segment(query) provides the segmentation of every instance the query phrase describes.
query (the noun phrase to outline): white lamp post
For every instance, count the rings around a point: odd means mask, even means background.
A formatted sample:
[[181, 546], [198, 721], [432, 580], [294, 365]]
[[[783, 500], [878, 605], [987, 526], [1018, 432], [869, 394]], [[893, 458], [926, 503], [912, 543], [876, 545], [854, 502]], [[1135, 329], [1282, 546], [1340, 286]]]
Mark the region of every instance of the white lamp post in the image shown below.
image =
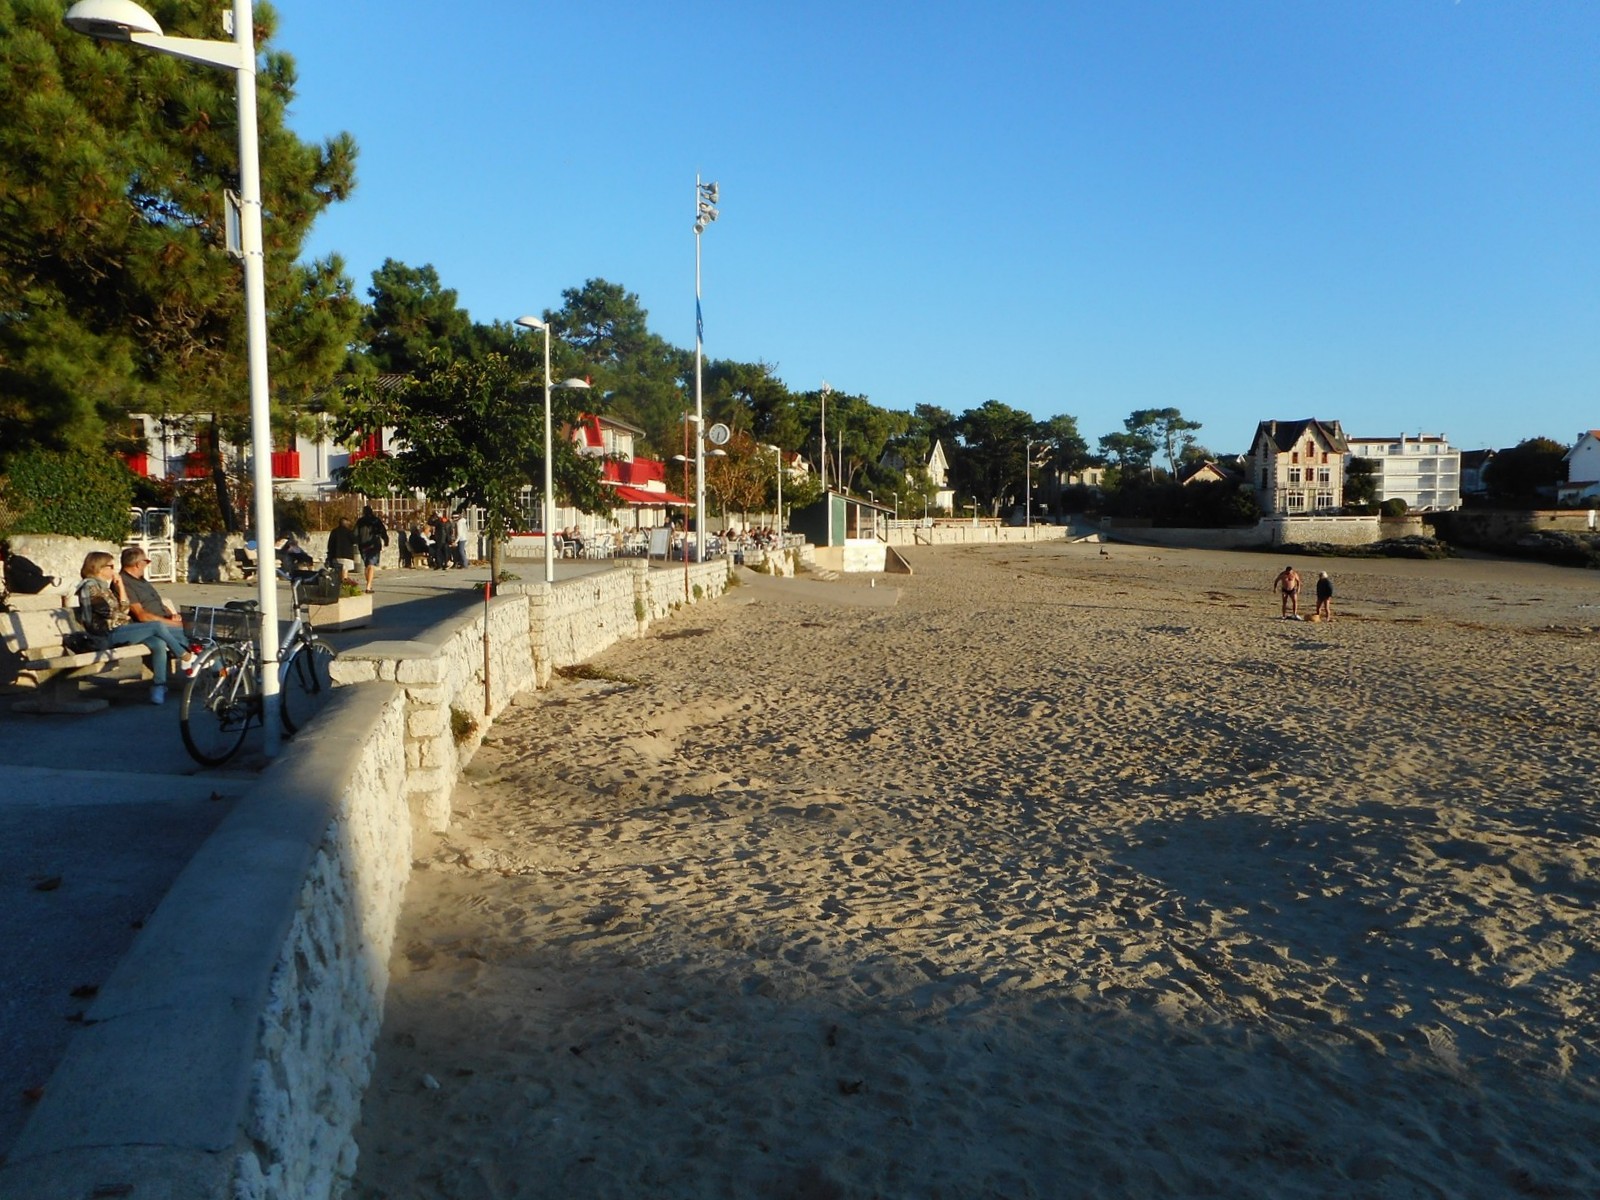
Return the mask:
[[782, 481], [784, 470], [781, 450], [777, 445], [769, 444], [765, 447], [774, 453], [777, 464], [777, 525], [780, 547], [782, 543], [783, 527]]
[[[543, 332], [543, 400], [544, 420], [543, 443], [543, 494], [544, 574], [546, 584], [554, 584], [554, 540], [553, 449], [550, 354], [550, 330], [548, 322], [526, 314], [513, 322], [522, 327]], [[591, 385], [585, 380], [570, 379], [559, 385], [565, 388], [587, 388]]]
[[276, 576], [269, 566], [275, 543], [271, 462], [271, 441], [264, 264], [261, 225], [261, 198], [256, 93], [256, 65], [251, 0], [235, 0], [224, 21], [233, 41], [216, 41], [166, 36], [154, 18], [132, 0], [80, 0], [65, 13], [64, 22], [75, 31], [106, 40], [128, 42], [156, 52], [235, 72], [239, 144], [240, 253], [243, 258], [256, 535], [264, 566], [257, 572], [258, 602], [261, 618], [261, 689], [265, 754], [276, 755], [280, 745], [279, 685], [276, 668], [279, 646]]
[[695, 258], [696, 336], [695, 377], [695, 417], [697, 433], [695, 452], [696, 472], [696, 533], [697, 559], [703, 558], [705, 541], [705, 502], [703, 436], [704, 428], [702, 390], [703, 324], [701, 308], [701, 235], [705, 228], [718, 218], [719, 186], [716, 182], [702, 183], [697, 173], [696, 183]]

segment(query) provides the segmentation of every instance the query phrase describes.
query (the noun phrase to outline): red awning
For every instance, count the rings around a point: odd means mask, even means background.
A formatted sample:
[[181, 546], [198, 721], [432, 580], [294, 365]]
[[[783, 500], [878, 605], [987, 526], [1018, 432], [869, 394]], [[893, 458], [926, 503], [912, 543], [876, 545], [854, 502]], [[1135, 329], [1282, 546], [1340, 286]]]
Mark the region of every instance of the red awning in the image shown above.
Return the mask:
[[623, 503], [655, 506], [674, 505], [685, 506], [689, 502], [673, 493], [663, 491], [659, 492], [625, 486], [617, 486], [613, 489], [618, 497]]

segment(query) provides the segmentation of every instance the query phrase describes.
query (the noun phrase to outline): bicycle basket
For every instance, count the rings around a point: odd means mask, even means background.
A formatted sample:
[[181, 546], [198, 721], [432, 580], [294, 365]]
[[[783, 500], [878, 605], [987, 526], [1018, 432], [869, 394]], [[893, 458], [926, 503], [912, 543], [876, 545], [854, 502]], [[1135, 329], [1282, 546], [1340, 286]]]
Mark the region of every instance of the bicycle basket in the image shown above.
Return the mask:
[[300, 603], [310, 605], [334, 604], [339, 598], [339, 585], [336, 573], [327, 569], [323, 569], [313, 573], [299, 574], [295, 576]]
[[234, 642], [259, 640], [261, 618], [259, 612], [230, 609], [221, 607], [196, 606], [186, 612], [186, 633], [192, 641]]

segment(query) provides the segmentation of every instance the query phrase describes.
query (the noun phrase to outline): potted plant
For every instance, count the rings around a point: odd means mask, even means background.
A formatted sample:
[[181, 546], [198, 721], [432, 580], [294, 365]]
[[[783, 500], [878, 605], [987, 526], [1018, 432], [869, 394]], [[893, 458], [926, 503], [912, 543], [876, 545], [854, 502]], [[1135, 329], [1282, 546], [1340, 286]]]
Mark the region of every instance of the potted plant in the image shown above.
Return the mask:
[[370, 623], [372, 612], [372, 596], [364, 591], [360, 584], [353, 578], [345, 578], [337, 585], [337, 595], [329, 601], [309, 604], [309, 617], [312, 624], [320, 630], [336, 631], [362, 627]]

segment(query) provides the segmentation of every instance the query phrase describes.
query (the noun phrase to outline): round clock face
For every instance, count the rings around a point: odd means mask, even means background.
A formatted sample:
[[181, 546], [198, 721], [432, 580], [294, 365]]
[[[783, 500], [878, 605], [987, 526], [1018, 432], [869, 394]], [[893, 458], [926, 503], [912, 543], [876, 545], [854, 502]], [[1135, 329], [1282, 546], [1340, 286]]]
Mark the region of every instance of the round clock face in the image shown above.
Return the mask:
[[711, 426], [707, 434], [707, 438], [713, 445], [720, 446], [724, 445], [729, 441], [731, 433], [727, 425], [719, 422]]

